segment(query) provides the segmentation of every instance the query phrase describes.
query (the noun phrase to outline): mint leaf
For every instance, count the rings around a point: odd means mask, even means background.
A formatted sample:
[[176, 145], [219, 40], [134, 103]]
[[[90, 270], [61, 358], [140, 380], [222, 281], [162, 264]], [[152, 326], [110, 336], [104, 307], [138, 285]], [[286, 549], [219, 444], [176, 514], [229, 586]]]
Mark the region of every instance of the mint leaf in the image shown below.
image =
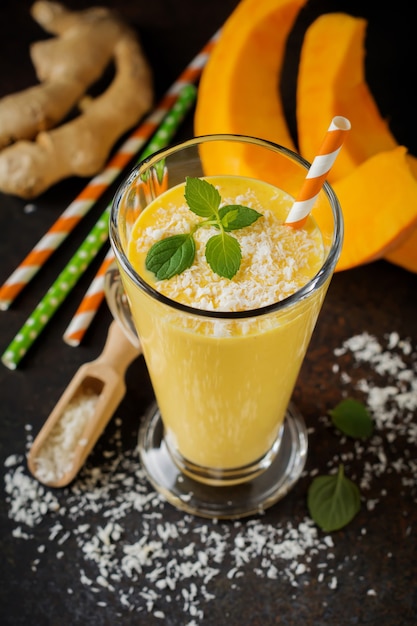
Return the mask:
[[155, 243], [148, 252], [145, 263], [146, 267], [149, 271], [153, 272], [158, 280], [168, 279], [177, 274], [179, 274], [192, 265], [195, 255], [195, 243], [191, 233], [171, 236]]
[[221, 196], [215, 187], [206, 181], [198, 178], [187, 177], [186, 180], [185, 193], [184, 195], [191, 211], [201, 217], [211, 218], [217, 216], [219, 207], [221, 202]]
[[311, 517], [320, 528], [326, 532], [331, 532], [340, 529], [349, 523], [360, 510], [360, 493], [356, 485], [344, 475], [344, 465], [340, 464], [337, 475], [323, 476], [316, 477], [310, 486], [308, 492], [308, 506]]
[[329, 411], [333, 423], [340, 431], [348, 436], [356, 438], [365, 439], [372, 435], [373, 431], [373, 423], [370, 414], [364, 405], [360, 402], [353, 399], [345, 399], [338, 404], [334, 409]]
[[219, 215], [222, 224], [225, 231], [237, 230], [249, 226], [262, 216], [262, 214], [251, 208], [240, 205], [227, 205], [219, 208]]
[[241, 250], [239, 242], [233, 237], [224, 233], [211, 237], [207, 242], [205, 251], [206, 259], [213, 271], [220, 276], [231, 279], [237, 272], [240, 266], [241, 258]]

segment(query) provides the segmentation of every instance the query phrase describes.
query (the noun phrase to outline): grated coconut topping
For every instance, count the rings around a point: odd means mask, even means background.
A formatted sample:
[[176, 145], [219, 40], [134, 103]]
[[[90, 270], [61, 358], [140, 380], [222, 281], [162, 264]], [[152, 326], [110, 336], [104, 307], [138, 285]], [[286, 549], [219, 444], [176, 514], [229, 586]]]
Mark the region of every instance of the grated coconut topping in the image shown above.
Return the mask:
[[[205, 310], [234, 311], [248, 310], [272, 304], [284, 299], [305, 285], [319, 270], [323, 261], [323, 244], [320, 232], [310, 227], [295, 229], [288, 227], [276, 213], [264, 207], [253, 190], [249, 188], [244, 194], [223, 199], [222, 204], [240, 204], [258, 211], [263, 215], [249, 227], [234, 231], [231, 235], [238, 240], [242, 251], [241, 267], [232, 280], [220, 277], [212, 271], [205, 258], [205, 246], [208, 240], [220, 232], [215, 228], [200, 228], [195, 232], [196, 254], [194, 262], [191, 267], [167, 280], [152, 282], [154, 288], [171, 299]], [[167, 203], [153, 212], [153, 224], [140, 228], [138, 237], [133, 230], [132, 237], [135, 241], [129, 254], [130, 260], [137, 270], [143, 263], [134, 258], [136, 254], [143, 260], [152, 245], [162, 238], [189, 232], [190, 224], [200, 221], [189, 209], [186, 203], [178, 204]], [[277, 210], [280, 208], [287, 215], [290, 197], [277, 195], [273, 200]]]

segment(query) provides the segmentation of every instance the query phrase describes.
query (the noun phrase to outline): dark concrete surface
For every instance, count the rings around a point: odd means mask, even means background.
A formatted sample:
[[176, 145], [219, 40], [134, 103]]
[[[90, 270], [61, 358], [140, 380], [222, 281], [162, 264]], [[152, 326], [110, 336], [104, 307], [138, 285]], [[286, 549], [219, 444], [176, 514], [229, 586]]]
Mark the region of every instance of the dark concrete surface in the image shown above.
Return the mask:
[[[111, 317], [104, 305], [79, 349], [68, 347], [62, 340], [63, 332], [100, 264], [97, 258], [15, 372], [0, 366], [0, 464], [3, 476], [0, 516], [0, 623], [6, 626], [149, 625], [261, 626], [272, 625], [349, 625], [411, 626], [417, 622], [417, 469], [416, 380], [417, 374], [416, 275], [382, 261], [335, 275], [293, 397], [309, 426], [309, 452], [304, 475], [290, 494], [258, 519], [216, 523], [180, 513], [155, 496], [141, 474], [135, 448], [140, 417], [154, 397], [143, 360], [134, 362], [127, 373], [128, 392], [110, 423], [76, 482], [63, 491], [43, 490], [29, 476], [25, 462], [27, 448], [78, 367], [100, 354]], [[289, 122], [294, 133], [294, 71], [303, 30], [313, 16], [328, 10], [341, 10], [369, 18], [367, 76], [377, 101], [397, 138], [417, 156], [416, 98], [413, 89], [416, 32], [411, 3], [398, 2], [388, 9], [357, 2], [312, 0], [302, 12], [291, 37], [282, 90]], [[115, 0], [101, 3], [118, 9], [137, 29], [154, 69], [156, 94], [159, 98], [235, 7], [236, 0]], [[59, 184], [36, 200], [36, 211], [25, 212], [26, 201], [0, 196], [0, 283], [4, 281], [86, 183], [73, 178]], [[28, 54], [28, 44], [45, 36], [29, 17], [29, 1], [2, 1], [0, 8], [0, 96], [25, 87], [35, 81]], [[359, 514], [347, 527], [329, 536], [313, 526], [305, 501], [312, 476], [332, 471], [342, 460], [349, 476], [361, 486], [362, 504]], [[100, 214], [109, 198], [105, 196], [7, 312], [0, 312], [0, 345], [3, 352]], [[371, 404], [377, 426], [373, 440], [360, 444], [344, 438], [332, 428], [327, 413], [346, 394]], [[387, 360], [398, 357], [402, 363], [382, 372], [376, 355], [361, 358], [343, 342], [368, 332]], [[111, 535], [110, 547], [102, 537], [97, 543], [110, 560], [100, 560], [107, 586], [98, 580], [100, 564], [85, 552], [109, 522], [121, 532]], [[127, 574], [124, 550], [143, 541], [148, 553], [140, 568]], [[50, 494], [57, 499], [55, 509], [34, 513]], [[192, 114], [176, 138], [192, 137]], [[141, 492], [149, 499], [133, 504], [131, 494]], [[70, 8], [87, 7], [85, 1], [68, 1]], [[392, 395], [384, 402], [380, 395], [389, 385]], [[407, 393], [410, 401], [400, 405], [400, 395]], [[281, 552], [288, 544], [291, 558]], [[104, 472], [95, 477], [95, 468]]]

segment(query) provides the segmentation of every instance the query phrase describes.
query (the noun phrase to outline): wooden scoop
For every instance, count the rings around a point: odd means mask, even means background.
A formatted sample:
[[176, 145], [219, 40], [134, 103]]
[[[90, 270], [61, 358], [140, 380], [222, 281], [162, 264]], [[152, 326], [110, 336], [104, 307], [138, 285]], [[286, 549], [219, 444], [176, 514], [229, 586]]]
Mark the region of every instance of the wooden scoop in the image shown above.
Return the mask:
[[[110, 325], [106, 342], [101, 355], [96, 359], [81, 366], [72, 379], [32, 444], [27, 460], [29, 469], [36, 479], [51, 487], [63, 487], [72, 481], [82, 466], [126, 392], [124, 377], [127, 367], [141, 352], [139, 340], [135, 346], [129, 339], [117, 321], [113, 321]], [[81, 405], [89, 401], [89, 416], [86, 422], [78, 421], [78, 435], [74, 437], [74, 432], [69, 430], [76, 427], [74, 420], [74, 403]], [[68, 418], [70, 409], [72, 417]]]

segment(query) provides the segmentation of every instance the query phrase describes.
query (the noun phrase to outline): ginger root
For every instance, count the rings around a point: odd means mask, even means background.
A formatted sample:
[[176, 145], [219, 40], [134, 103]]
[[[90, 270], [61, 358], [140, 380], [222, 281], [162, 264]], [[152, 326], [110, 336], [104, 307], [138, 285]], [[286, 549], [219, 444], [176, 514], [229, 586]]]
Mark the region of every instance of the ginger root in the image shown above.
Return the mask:
[[[60, 180], [75, 175], [83, 177], [94, 175], [102, 169], [116, 140], [137, 122], [152, 105], [153, 91], [151, 71], [134, 31], [110, 10], [98, 7], [76, 12], [69, 11], [61, 4], [41, 0], [32, 5], [32, 16], [47, 31], [57, 36], [51, 39], [33, 44], [31, 48], [31, 56], [40, 84], [0, 99], [0, 148], [6, 145], [0, 153], [0, 190], [26, 199], [34, 198]], [[103, 73], [112, 60], [115, 65], [115, 76], [108, 88], [96, 98], [85, 98], [86, 91]], [[82, 113], [61, 126], [57, 126], [77, 104]]]

